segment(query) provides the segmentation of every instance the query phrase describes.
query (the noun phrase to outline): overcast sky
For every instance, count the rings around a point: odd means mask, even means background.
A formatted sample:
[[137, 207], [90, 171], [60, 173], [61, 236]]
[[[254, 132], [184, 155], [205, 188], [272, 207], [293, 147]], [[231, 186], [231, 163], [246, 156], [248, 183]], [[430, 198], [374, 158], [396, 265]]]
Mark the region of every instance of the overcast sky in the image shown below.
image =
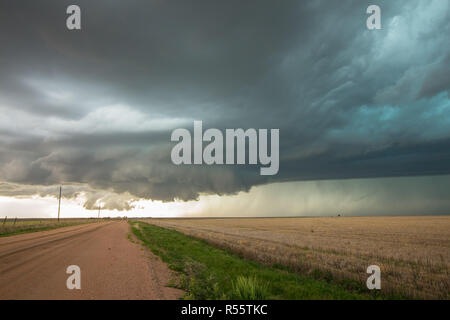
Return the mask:
[[[211, 214], [211, 203], [223, 209], [221, 215], [239, 215], [231, 202], [250, 205], [239, 207], [243, 215], [328, 214], [333, 212], [332, 199], [345, 199], [354, 203], [346, 208], [354, 214], [406, 214], [413, 203], [416, 213], [450, 213], [450, 165], [450, 28], [449, 1], [356, 1], [172, 1], [168, 0], [48, 1], [0, 0], [0, 216], [24, 206], [56, 196], [58, 186], [62, 183], [65, 199], [89, 210], [101, 205], [106, 209], [137, 210], [144, 215], [154, 214], [151, 200], [169, 202], [176, 200], [186, 201], [186, 210], [196, 207], [196, 214]], [[203, 120], [203, 128], [280, 128], [280, 168], [277, 176], [259, 176], [259, 166], [175, 166], [170, 159], [172, 129], [183, 127], [192, 130], [193, 120]], [[66, 27], [66, 9], [71, 3], [81, 6], [82, 30], [69, 32]], [[382, 30], [368, 30], [366, 9], [370, 3], [381, 6]], [[176, 202], [176, 211], [168, 211], [170, 215], [183, 214], [183, 206]], [[249, 206], [260, 198], [258, 206]]]

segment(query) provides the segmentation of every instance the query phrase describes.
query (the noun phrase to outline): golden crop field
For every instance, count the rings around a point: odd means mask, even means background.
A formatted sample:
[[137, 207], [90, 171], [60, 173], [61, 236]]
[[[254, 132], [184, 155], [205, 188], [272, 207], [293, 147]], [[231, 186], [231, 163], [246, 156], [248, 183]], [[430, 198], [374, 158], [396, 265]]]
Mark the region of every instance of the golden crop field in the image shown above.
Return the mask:
[[298, 273], [329, 279], [345, 284], [356, 283], [364, 287], [368, 276], [366, 270], [369, 265], [378, 265], [381, 269], [381, 290], [388, 294], [397, 294], [413, 298], [438, 299], [448, 299], [450, 290], [449, 266], [450, 262], [450, 216], [415, 216], [413, 217], [331, 217], [309, 218], [269, 218], [205, 219], [145, 219], [144, 221], [159, 226], [174, 229], [188, 235], [205, 240], [218, 247], [228, 249], [244, 257], [269, 265], [282, 265]]
[[97, 221], [97, 219], [81, 218], [66, 218], [58, 220], [53, 218], [37, 219], [16, 219], [12, 218], [4, 220], [0, 218], [0, 236], [4, 236], [30, 232], [47, 230], [56, 228], [69, 226], [88, 223]]

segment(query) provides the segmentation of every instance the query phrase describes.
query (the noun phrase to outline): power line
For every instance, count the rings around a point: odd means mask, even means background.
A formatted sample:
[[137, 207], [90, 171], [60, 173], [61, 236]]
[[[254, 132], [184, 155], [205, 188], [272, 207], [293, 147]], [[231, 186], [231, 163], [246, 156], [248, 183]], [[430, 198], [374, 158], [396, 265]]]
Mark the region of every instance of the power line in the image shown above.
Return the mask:
[[61, 198], [62, 190], [62, 186], [60, 186], [59, 195], [58, 211], [58, 224], [60, 220], [60, 212]]

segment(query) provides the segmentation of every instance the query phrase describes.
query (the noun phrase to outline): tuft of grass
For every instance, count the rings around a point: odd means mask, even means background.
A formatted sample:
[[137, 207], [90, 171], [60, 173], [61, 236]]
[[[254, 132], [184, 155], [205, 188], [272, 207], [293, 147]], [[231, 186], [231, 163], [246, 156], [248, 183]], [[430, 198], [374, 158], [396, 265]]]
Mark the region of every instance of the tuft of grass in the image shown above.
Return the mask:
[[185, 297], [187, 299], [196, 299], [200, 300], [215, 299], [222, 299], [226, 298], [225, 294], [219, 288], [217, 280], [213, 273], [208, 272], [207, 267], [203, 264], [192, 260], [187, 257], [187, 260], [184, 264], [183, 274], [181, 276], [180, 283], [180, 287], [188, 292]]
[[272, 267], [253, 261], [242, 258], [228, 250], [216, 248], [205, 241], [188, 236], [174, 230], [160, 227], [142, 222], [130, 221], [132, 233], [155, 254], [160, 256], [165, 263], [172, 269], [180, 273], [178, 287], [186, 291], [185, 299], [288, 299], [373, 299], [374, 295], [350, 291], [343, 286], [320, 279], [315, 279], [311, 276], [302, 275]]
[[268, 297], [268, 284], [257, 280], [255, 276], [245, 277], [240, 275], [232, 284], [232, 292], [230, 298], [238, 300], [266, 300]]

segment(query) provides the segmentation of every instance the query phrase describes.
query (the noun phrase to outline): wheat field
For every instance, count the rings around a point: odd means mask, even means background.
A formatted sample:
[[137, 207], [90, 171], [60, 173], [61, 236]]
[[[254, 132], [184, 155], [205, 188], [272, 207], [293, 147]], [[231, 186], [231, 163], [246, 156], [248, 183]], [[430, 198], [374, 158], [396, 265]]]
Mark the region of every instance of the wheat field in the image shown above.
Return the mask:
[[413, 217], [332, 217], [310, 218], [261, 218], [187, 219], [144, 219], [145, 222], [179, 231], [185, 234], [202, 239], [218, 247], [230, 250], [244, 257], [269, 265], [284, 266], [295, 272], [333, 280], [347, 285], [352, 284], [364, 287], [368, 276], [366, 270], [369, 265], [378, 265], [381, 269], [382, 292], [391, 295], [399, 295], [410, 298], [429, 299], [449, 299], [450, 288], [449, 266], [450, 262], [450, 216], [415, 216]]
[[8, 219], [2, 218], [4, 219], [0, 219], [0, 236], [7, 236], [17, 234], [24, 233], [47, 230], [57, 228], [81, 224], [89, 223], [98, 221], [97, 219], [83, 218], [66, 218], [58, 220], [54, 218], [30, 219], [16, 219], [12, 218]]

